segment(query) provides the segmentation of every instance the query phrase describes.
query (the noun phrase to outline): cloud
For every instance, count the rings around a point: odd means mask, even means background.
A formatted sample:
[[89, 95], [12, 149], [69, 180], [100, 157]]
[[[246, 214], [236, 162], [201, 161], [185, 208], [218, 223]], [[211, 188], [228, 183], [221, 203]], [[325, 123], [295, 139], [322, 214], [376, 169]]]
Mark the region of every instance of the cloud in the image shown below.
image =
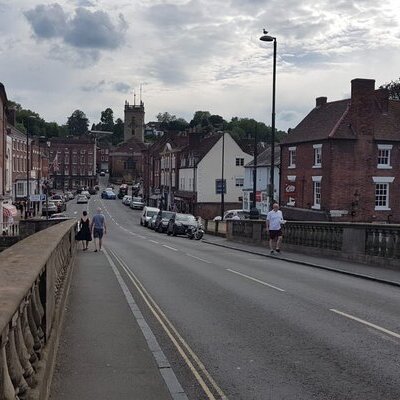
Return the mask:
[[49, 5], [38, 5], [33, 9], [25, 12], [25, 16], [29, 22], [36, 36], [41, 39], [48, 39], [57, 37], [61, 37], [65, 34], [67, 26], [67, 17], [62, 7], [57, 4], [53, 4]]
[[68, 24], [68, 29], [64, 38], [65, 42], [75, 47], [80, 48], [105, 49], [114, 49], [120, 46], [124, 40], [124, 35], [127, 28], [127, 24], [122, 14], [119, 15], [119, 21], [117, 25], [113, 24], [108, 14], [102, 11], [98, 11], [92, 12], [84, 8], [78, 8], [74, 17]]
[[111, 81], [109, 82], [105, 80], [99, 80], [101, 81], [86, 84], [81, 87], [81, 90], [85, 92], [94, 92], [98, 93], [107, 92], [113, 91], [121, 93], [127, 93], [131, 92], [132, 88], [129, 84], [122, 82], [117, 82]]
[[[60, 38], [63, 43], [67, 44], [76, 49], [103, 50], [115, 49], [119, 47], [123, 44], [128, 25], [121, 13], [116, 24], [106, 12], [102, 11], [91, 11], [82, 7], [75, 8], [75, 12], [72, 16], [66, 14], [61, 6], [57, 4], [51, 4], [49, 5], [39, 5], [34, 8], [23, 13], [30, 24], [36, 37], [43, 40]], [[80, 4], [92, 5], [94, 3], [84, 0], [80, 0]]]

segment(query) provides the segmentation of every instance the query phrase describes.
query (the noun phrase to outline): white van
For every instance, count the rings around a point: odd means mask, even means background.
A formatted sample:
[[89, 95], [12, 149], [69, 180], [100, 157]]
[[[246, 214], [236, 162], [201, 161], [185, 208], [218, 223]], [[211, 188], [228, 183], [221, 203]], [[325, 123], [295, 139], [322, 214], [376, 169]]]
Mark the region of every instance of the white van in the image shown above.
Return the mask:
[[148, 227], [148, 223], [154, 215], [158, 214], [158, 213], [160, 210], [158, 208], [145, 206], [143, 209], [143, 211], [140, 220], [140, 225]]

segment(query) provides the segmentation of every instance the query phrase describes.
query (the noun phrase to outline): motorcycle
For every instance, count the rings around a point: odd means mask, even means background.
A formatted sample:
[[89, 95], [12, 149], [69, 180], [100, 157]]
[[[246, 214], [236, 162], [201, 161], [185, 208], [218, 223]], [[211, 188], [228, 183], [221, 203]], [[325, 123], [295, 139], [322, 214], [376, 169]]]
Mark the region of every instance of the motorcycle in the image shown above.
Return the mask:
[[203, 238], [204, 232], [203, 225], [202, 227], [201, 223], [197, 222], [197, 225], [193, 225], [188, 227], [186, 231], [186, 234], [189, 239], [194, 240], [192, 239], [199, 240]]

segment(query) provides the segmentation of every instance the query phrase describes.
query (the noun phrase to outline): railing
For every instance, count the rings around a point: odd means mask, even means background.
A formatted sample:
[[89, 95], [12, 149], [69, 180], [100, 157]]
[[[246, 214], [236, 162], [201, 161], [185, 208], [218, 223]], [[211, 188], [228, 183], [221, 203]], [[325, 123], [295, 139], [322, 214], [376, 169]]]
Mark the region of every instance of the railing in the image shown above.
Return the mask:
[[45, 398], [49, 385], [49, 371], [57, 337], [60, 315], [65, 299], [65, 289], [68, 285], [72, 261], [75, 253], [75, 221], [67, 221], [44, 230], [21, 241], [0, 254], [0, 399], [8, 400]]
[[226, 236], [226, 232], [227, 226], [225, 221], [220, 221], [204, 220], [204, 225], [206, 233], [218, 236]]
[[[323, 256], [336, 256], [361, 262], [373, 262], [380, 265], [392, 265], [396, 267], [400, 265], [400, 225], [348, 223], [316, 222], [290, 221], [282, 226], [285, 247], [292, 250]], [[227, 222], [226, 237], [231, 240], [236, 240], [256, 244], [266, 244], [268, 237], [265, 231], [265, 220], [232, 220]]]
[[5, 223], [0, 223], [0, 232], [2, 236], [11, 236], [16, 237], [14, 236], [19, 236], [19, 224], [18, 222], [16, 223], [11, 223], [13, 224]]

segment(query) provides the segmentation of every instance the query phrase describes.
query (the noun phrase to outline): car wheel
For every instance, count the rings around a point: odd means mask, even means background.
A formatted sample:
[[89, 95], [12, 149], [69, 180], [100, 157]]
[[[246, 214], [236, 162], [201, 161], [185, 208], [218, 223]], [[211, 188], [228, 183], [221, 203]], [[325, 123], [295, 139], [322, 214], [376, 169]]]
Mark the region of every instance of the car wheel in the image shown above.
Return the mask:
[[140, 225], [143, 226], [143, 223], [141, 219], [140, 221]]
[[167, 235], [170, 236], [171, 234], [170, 230], [167, 228]]
[[173, 227], [173, 233], [172, 231], [173, 236], [177, 236], [177, 232], [175, 227]]

